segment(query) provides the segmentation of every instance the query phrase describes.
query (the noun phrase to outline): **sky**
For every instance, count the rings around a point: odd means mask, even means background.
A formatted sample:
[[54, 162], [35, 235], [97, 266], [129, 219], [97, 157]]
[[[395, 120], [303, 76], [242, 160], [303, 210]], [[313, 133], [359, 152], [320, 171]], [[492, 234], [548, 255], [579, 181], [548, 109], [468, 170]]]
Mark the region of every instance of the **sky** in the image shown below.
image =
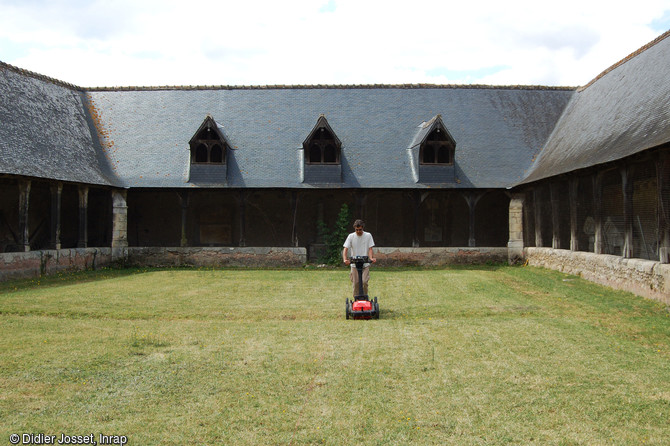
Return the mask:
[[0, 61], [83, 87], [210, 85], [428, 84], [461, 84], [583, 86], [608, 67], [670, 29], [670, 0], [598, 1], [584, 0], [540, 1], [358, 0], [51, 0], [0, 0]]

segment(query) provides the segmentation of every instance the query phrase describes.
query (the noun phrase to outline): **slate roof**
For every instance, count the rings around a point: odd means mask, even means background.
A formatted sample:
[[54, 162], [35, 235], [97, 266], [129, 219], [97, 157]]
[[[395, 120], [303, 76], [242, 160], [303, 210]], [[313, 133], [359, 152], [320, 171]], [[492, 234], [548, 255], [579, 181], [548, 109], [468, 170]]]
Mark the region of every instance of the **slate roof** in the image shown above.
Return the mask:
[[90, 122], [82, 101], [82, 93], [74, 86], [18, 69], [0, 62], [0, 174], [19, 175], [95, 185], [113, 185], [117, 183], [109, 176], [96, 133], [91, 132]]
[[617, 160], [654, 147], [670, 142], [670, 30], [650, 43], [608, 69], [575, 94], [548, 140], [544, 149], [530, 170], [527, 176], [521, 183], [527, 183], [571, 171]]
[[[189, 157], [188, 142], [208, 114], [221, 126], [232, 149], [228, 155], [227, 181], [218, 187], [266, 187], [299, 188], [327, 187], [304, 182], [302, 145], [322, 113], [342, 144], [341, 187], [392, 188], [440, 187], [447, 188], [502, 188], [519, 181], [543, 145], [575, 90], [566, 88], [535, 87], [437, 86], [400, 86], [188, 87], [92, 89], [85, 94], [101, 140], [102, 150], [120, 184], [126, 187], [197, 187], [189, 182]], [[417, 183], [411, 146], [423, 123], [439, 115], [456, 142], [455, 181], [425, 184]]]

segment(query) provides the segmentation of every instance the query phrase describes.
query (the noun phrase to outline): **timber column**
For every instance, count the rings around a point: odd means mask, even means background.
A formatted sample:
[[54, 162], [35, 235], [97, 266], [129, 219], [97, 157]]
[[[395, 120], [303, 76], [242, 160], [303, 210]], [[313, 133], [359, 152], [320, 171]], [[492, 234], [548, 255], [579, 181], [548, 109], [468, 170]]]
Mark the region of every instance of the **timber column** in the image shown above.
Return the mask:
[[59, 182], [50, 186], [51, 197], [50, 236], [50, 249], [61, 250], [61, 205], [63, 184]]
[[668, 156], [667, 151], [661, 151], [657, 163], [657, 179], [658, 211], [659, 245], [659, 261], [666, 264], [670, 262], [670, 156]]
[[19, 243], [25, 252], [30, 251], [30, 244], [29, 221], [28, 217], [29, 211], [29, 203], [30, 197], [31, 183], [30, 179], [25, 181], [19, 181]]
[[513, 264], [518, 263], [524, 259], [523, 217], [523, 209], [525, 194], [512, 194], [509, 206], [509, 230], [508, 253], [508, 260], [509, 264]]
[[79, 248], [86, 248], [88, 240], [88, 196], [89, 190], [88, 186], [79, 186], [78, 193], [79, 191], [79, 236], [77, 246]]
[[112, 251], [112, 257], [114, 260], [126, 257], [128, 245], [128, 233], [127, 228], [128, 224], [127, 219], [127, 190], [113, 190], [112, 193]]

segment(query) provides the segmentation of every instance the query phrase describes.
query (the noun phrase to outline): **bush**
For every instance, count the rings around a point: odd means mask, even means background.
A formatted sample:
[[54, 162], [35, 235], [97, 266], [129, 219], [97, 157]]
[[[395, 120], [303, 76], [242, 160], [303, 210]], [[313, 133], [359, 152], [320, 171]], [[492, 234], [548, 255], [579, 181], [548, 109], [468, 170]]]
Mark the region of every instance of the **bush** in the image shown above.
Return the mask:
[[326, 246], [326, 251], [324, 255], [319, 258], [319, 262], [334, 265], [339, 265], [342, 261], [342, 254], [343, 244], [350, 232], [350, 228], [352, 223], [352, 216], [348, 206], [346, 203], [342, 205], [335, 223], [330, 229], [322, 220], [318, 222], [319, 235]]

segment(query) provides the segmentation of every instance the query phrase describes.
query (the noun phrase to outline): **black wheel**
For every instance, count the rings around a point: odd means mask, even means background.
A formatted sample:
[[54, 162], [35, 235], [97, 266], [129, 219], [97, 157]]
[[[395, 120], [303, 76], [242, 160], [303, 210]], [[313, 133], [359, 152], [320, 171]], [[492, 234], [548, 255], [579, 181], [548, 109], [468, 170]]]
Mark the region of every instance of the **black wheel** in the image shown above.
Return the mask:
[[380, 311], [379, 306], [375, 298], [374, 306], [375, 310], [375, 312], [374, 319], [379, 319], [380, 315]]
[[346, 319], [348, 320], [350, 317], [350, 311], [349, 300], [347, 297], [345, 304], [346, 304], [345, 309]]

